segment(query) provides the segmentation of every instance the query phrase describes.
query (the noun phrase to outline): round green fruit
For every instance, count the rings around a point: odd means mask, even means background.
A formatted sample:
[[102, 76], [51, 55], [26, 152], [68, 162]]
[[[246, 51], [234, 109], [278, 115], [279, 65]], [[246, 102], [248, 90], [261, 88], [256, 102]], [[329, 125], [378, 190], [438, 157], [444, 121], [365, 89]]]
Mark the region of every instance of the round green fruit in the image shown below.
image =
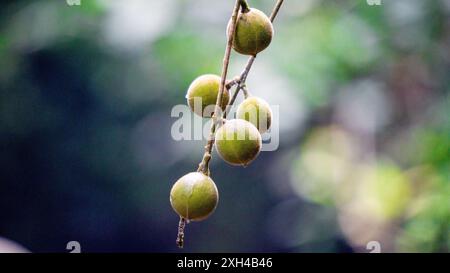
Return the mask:
[[[233, 44], [233, 48], [239, 53], [246, 55], [250, 55], [254, 56], [268, 47], [272, 40], [274, 32], [272, 24], [269, 18], [261, 11], [257, 9], [251, 8], [247, 10], [239, 13], [237, 21]], [[229, 22], [228, 27], [229, 29], [231, 24]], [[228, 29], [228, 33], [231, 31]]]
[[[214, 110], [219, 92], [221, 79], [218, 75], [207, 74], [197, 77], [191, 84], [187, 92], [186, 97], [188, 104], [191, 110], [198, 115], [204, 117], [211, 117], [214, 111]], [[224, 111], [230, 99], [228, 90], [224, 89], [221, 107], [223, 112]]]
[[224, 161], [232, 165], [245, 166], [249, 165], [258, 155], [261, 149], [262, 143], [262, 138], [257, 128], [249, 122], [241, 119], [234, 119], [228, 121], [221, 127], [217, 130], [215, 138], [217, 151]]
[[179, 216], [190, 221], [198, 221], [203, 220], [212, 214], [216, 207], [219, 199], [217, 187], [211, 178], [199, 172], [192, 172], [185, 175], [178, 180], [173, 186], [170, 193], [170, 200], [172, 207]]
[[268, 103], [264, 100], [260, 98], [256, 97], [249, 97], [242, 102], [239, 106], [237, 110], [237, 118], [245, 120], [250, 122], [257, 127], [260, 133], [264, 133], [270, 128], [272, 120], [272, 111]]

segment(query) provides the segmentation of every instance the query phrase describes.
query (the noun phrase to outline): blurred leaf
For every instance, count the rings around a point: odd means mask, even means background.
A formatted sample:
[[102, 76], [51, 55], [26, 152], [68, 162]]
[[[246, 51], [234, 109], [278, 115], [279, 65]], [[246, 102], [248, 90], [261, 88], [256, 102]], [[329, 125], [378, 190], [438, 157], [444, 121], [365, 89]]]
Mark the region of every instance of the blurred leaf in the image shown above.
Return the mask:
[[221, 63], [223, 51], [223, 45], [219, 44], [217, 40], [207, 38], [197, 34], [179, 30], [154, 43], [153, 49], [154, 54], [164, 73], [165, 79], [170, 85], [170, 92], [175, 95], [179, 96], [185, 92], [192, 81], [197, 77], [203, 74], [216, 74], [220, 75], [221, 71]]
[[329, 98], [336, 90], [336, 84], [346, 82], [365, 71], [374, 64], [380, 54], [376, 35], [369, 26], [357, 17], [349, 14], [344, 16], [334, 9], [321, 7], [303, 18], [297, 19], [287, 24], [277, 32], [279, 39], [275, 46], [279, 50], [274, 50], [276, 62], [291, 78], [298, 86], [299, 90], [309, 103], [315, 106], [322, 106], [327, 103]]
[[450, 204], [449, 200], [450, 192], [450, 182], [443, 177], [435, 187], [426, 193], [422, 207], [414, 216], [407, 220], [404, 230], [400, 235], [397, 240], [399, 251], [414, 252], [446, 252], [450, 251]]

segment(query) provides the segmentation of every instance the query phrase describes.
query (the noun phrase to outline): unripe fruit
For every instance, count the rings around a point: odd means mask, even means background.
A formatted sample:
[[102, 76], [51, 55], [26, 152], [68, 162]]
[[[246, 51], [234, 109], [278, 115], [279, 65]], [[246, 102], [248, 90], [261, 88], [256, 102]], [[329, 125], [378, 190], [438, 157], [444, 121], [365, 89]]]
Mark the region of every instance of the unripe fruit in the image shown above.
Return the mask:
[[235, 165], [246, 166], [252, 162], [258, 155], [260, 151], [262, 143], [262, 138], [257, 128], [251, 123], [241, 119], [234, 119], [228, 121], [221, 127], [217, 130], [215, 137], [217, 152], [228, 164]]
[[[254, 56], [268, 47], [271, 42], [274, 32], [272, 24], [269, 18], [261, 11], [257, 9], [252, 8], [248, 10], [239, 13], [237, 21], [233, 44], [233, 48], [238, 52], [245, 55], [250, 55]], [[228, 27], [228, 33], [230, 33], [230, 29], [231, 24], [229, 22]]]
[[170, 193], [170, 200], [172, 207], [176, 213], [185, 219], [192, 221], [198, 221], [206, 219], [215, 209], [218, 203], [218, 191], [215, 184], [211, 178], [199, 172], [191, 172], [180, 178], [173, 186]]
[[245, 120], [250, 122], [257, 127], [260, 133], [264, 133], [270, 128], [272, 119], [272, 111], [268, 103], [264, 100], [260, 98], [256, 97], [249, 97], [242, 102], [239, 106], [237, 110], [237, 118]]
[[[217, 99], [219, 92], [221, 79], [218, 75], [207, 74], [199, 77], [194, 80], [189, 87], [186, 97], [189, 106], [193, 112], [200, 116], [205, 117], [211, 117], [214, 111]], [[225, 87], [223, 94], [221, 107], [223, 112], [224, 111], [230, 99], [228, 89], [227, 91]], [[208, 107], [207, 111], [204, 110]]]

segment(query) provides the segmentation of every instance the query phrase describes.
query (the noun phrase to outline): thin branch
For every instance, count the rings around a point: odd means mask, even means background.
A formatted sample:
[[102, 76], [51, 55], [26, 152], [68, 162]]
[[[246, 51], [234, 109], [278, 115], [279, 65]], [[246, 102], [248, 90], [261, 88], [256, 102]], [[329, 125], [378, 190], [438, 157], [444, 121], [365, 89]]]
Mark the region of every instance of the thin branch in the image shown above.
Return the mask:
[[[256, 58], [256, 55], [249, 58], [245, 67], [240, 76], [235, 78], [227, 83], [226, 83], [225, 87], [230, 88], [237, 84], [236, 89], [226, 109], [223, 114], [223, 120], [227, 117], [229, 111], [234, 104], [237, 97], [239, 93], [245, 85], [246, 80], [253, 64]], [[239, 5], [242, 5], [242, 1], [236, 1], [235, 11], [233, 11], [232, 22], [232, 26], [229, 33], [228, 38], [228, 42], [225, 56], [224, 61], [224, 69], [225, 67], [225, 59], [226, 61], [226, 70], [222, 69], [222, 76], [221, 87], [215, 109], [214, 113], [218, 113], [220, 111], [220, 107], [217, 102], [221, 102], [221, 98], [223, 94], [223, 82], [225, 82], [223, 76], [224, 72], [226, 77], [231, 49], [233, 41], [235, 28]], [[208, 141], [207, 145], [205, 147], [205, 152], [202, 161], [199, 165], [198, 171], [201, 171], [209, 176], [209, 162], [211, 159], [211, 154], [214, 143], [214, 135], [217, 123], [217, 119], [213, 114], [213, 122], [211, 128], [211, 134]], [[285, 0], [278, 0], [269, 18], [272, 23], [275, 19], [284, 1]]]
[[226, 85], [227, 90], [231, 89], [234, 85], [238, 84], [240, 80], [239, 76], [237, 76], [231, 80], [228, 81]]
[[180, 217], [180, 219], [178, 227], [178, 233], [176, 243], [179, 248], [183, 248], [184, 244], [184, 231], [186, 223], [186, 220], [182, 217]]
[[[237, 84], [238, 85], [224, 113], [223, 112], [223, 116], [224, 120], [227, 116], [237, 97], [239, 93], [245, 85], [245, 83], [251, 68], [256, 58], [256, 54], [255, 56], [251, 56], [248, 60], [246, 65], [244, 69], [239, 76], [230, 81], [227, 86], [227, 88], [229, 84], [229, 88]], [[278, 0], [269, 18], [272, 23], [275, 19], [284, 1], [285, 0]]]
[[[245, 68], [241, 74], [239, 78], [240, 79], [239, 82], [244, 83], [245, 83], [246, 80], [249, 72], [253, 64], [256, 57], [256, 54], [255, 56], [251, 56], [247, 62], [247, 64]], [[269, 18], [271, 22], [274, 22], [275, 19], [284, 1], [285, 0], [278, 0]]]
[[245, 68], [242, 72], [239, 78], [240, 78], [239, 84], [240, 83], [245, 83], [246, 80], [252, 66], [255, 60], [256, 56], [257, 55], [250, 57], [247, 63]]
[[233, 106], [236, 99], [238, 95], [241, 88], [238, 86], [234, 92], [231, 98], [229, 103], [226, 108], [223, 114], [223, 119], [226, 119], [229, 112], [230, 111], [232, 106]]
[[219, 93], [217, 97], [214, 113], [213, 112], [210, 134], [207, 144], [205, 147], [205, 152], [202, 161], [199, 165], [198, 171], [202, 172], [207, 175], [209, 175], [209, 164], [211, 157], [212, 147], [213, 149], [216, 128], [217, 118], [218, 113], [221, 112], [221, 108], [224, 90], [225, 90], [226, 80], [228, 71], [229, 63], [234, 37], [239, 9], [239, 8], [243, 2], [242, 0], [236, 0], [235, 4], [231, 18], [231, 23], [228, 35], [228, 39], [224, 57], [222, 71], [220, 88], [219, 89]]
[[284, 1], [285, 0], [278, 0], [278, 1], [275, 6], [269, 18], [270, 18], [271, 22], [274, 22], [274, 20], [276, 17]]
[[245, 84], [244, 86], [242, 86], [241, 90], [242, 90], [244, 95], [244, 99], [247, 99], [250, 95], [250, 93], [247, 88]]
[[[234, 103], [240, 90], [245, 89], [245, 82], [256, 57], [256, 55], [249, 58], [247, 64], [239, 77], [235, 77], [232, 81], [226, 81], [233, 42], [239, 10], [240, 6], [243, 12], [249, 8], [246, 0], [236, 0], [231, 19], [231, 23], [227, 40], [227, 44], [223, 61], [221, 80], [218, 97], [217, 98], [214, 112], [212, 118], [212, 123], [209, 137], [201, 163], [200, 163], [197, 171], [203, 173], [208, 176], [210, 175], [209, 167], [209, 163], [211, 159], [211, 154], [215, 141], [215, 134], [217, 123], [221, 122], [225, 119], [229, 109]], [[221, 109], [223, 94], [226, 87], [227, 90], [236, 85], [237, 85], [236, 89], [222, 117], [217, 118], [217, 113], [221, 113]], [[184, 232], [187, 220], [182, 217], [180, 217], [178, 229], [178, 233], [176, 242], [179, 248], [183, 248], [184, 242]], [[284, 0], [278, 0], [278, 1], [270, 17], [272, 23], [276, 16]]]
[[[251, 56], [247, 62], [247, 64], [245, 68], [241, 74], [239, 78], [240, 79], [239, 82], [244, 82], [244, 84], [246, 80], [249, 72], [253, 64], [256, 57], [256, 54], [255, 56]], [[278, 0], [269, 18], [271, 22], [274, 22], [275, 19], [284, 1], [285, 0]]]

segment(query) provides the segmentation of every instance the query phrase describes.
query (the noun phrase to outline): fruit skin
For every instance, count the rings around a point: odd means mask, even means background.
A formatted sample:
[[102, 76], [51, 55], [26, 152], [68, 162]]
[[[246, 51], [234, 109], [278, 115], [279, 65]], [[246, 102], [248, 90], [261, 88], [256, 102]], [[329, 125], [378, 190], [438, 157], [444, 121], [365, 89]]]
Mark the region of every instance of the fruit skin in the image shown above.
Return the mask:
[[260, 98], [256, 97], [249, 97], [242, 102], [239, 106], [237, 110], [237, 118], [245, 120], [250, 122], [255, 125], [261, 134], [265, 132], [270, 128], [272, 120], [272, 111], [268, 103], [264, 100]]
[[[261, 11], [251, 7], [247, 12], [240, 12], [238, 16], [234, 38], [233, 47], [237, 52], [246, 55], [250, 55], [254, 56], [268, 47], [272, 40], [274, 32], [272, 24], [269, 18]], [[230, 33], [230, 28], [231, 24], [229, 22], [228, 27], [228, 33]]]
[[257, 128], [249, 122], [241, 119], [232, 119], [234, 120], [229, 120], [221, 127], [217, 130], [215, 138], [217, 151], [221, 158], [231, 165], [242, 166], [247, 166], [257, 157], [261, 149], [262, 143], [262, 138]]
[[[193, 112], [200, 116], [210, 118], [214, 109], [219, 91], [221, 79], [219, 76], [211, 74], [206, 74], [201, 76], [200, 76], [193, 81], [189, 87], [186, 96], [187, 101], [189, 106]], [[223, 112], [228, 104], [230, 98], [229, 91], [225, 88], [222, 99], [222, 104], [221, 106]], [[195, 109], [195, 98], [201, 98], [201, 108]], [[206, 111], [209, 113], [204, 113], [205, 108], [209, 106], [212, 111]]]
[[205, 219], [212, 214], [217, 206], [219, 198], [217, 187], [211, 178], [199, 172], [191, 172], [180, 178], [173, 186], [170, 193], [170, 200], [172, 207], [179, 216], [190, 221], [200, 221]]

